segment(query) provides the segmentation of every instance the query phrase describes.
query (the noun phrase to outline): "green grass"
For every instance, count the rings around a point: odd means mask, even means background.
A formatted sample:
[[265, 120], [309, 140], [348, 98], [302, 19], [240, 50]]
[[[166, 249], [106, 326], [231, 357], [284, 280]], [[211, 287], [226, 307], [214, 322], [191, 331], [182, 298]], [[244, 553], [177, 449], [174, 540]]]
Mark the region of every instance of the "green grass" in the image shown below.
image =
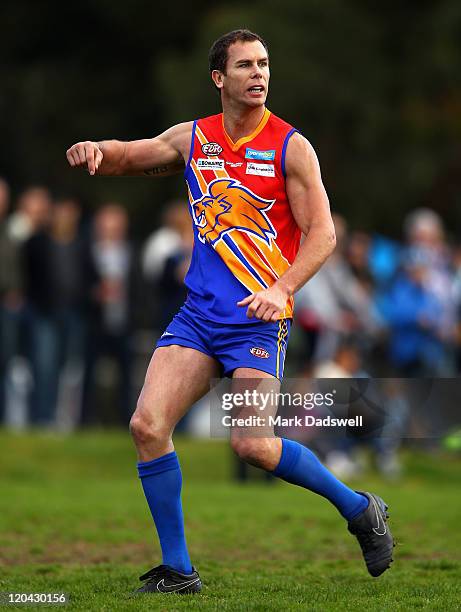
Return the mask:
[[408, 475], [400, 483], [386, 483], [371, 474], [359, 482], [360, 487], [378, 491], [390, 504], [393, 531], [398, 543], [393, 568], [376, 581], [367, 575], [357, 544], [332, 506], [319, 497], [281, 482], [267, 484], [258, 479], [241, 486], [229, 480], [232, 464], [229, 448], [223, 441], [176, 440], [184, 475], [183, 497], [189, 548], [205, 584], [201, 594], [193, 597], [172, 595], [130, 598], [139, 574], [160, 562], [159, 549], [135, 469], [135, 455], [127, 434], [116, 432], [96, 432], [62, 437], [42, 434], [15, 435], [0, 432], [0, 591], [43, 592], [65, 592], [71, 595], [70, 610], [194, 610], [370, 610], [389, 611], [414, 609], [451, 611], [459, 608], [461, 600], [460, 505], [461, 495], [460, 456], [409, 454], [404, 458]]

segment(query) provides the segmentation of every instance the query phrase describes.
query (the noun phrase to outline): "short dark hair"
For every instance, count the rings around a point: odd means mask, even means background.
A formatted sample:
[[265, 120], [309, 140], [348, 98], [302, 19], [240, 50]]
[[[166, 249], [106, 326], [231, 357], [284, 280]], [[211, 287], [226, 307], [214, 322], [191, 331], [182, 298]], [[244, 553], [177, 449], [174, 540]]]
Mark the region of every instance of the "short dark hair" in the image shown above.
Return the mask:
[[209, 51], [209, 66], [210, 72], [217, 70], [225, 74], [228, 55], [228, 48], [233, 44], [237, 42], [247, 42], [260, 41], [268, 53], [268, 47], [263, 38], [247, 29], [238, 29], [225, 34], [215, 41]]

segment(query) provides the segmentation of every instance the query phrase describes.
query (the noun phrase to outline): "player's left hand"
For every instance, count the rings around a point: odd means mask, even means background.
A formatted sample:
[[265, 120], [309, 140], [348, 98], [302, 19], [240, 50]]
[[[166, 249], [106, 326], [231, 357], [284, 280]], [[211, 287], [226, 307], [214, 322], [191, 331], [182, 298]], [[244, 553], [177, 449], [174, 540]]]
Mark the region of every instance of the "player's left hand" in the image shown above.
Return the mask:
[[288, 291], [282, 286], [276, 283], [269, 288], [250, 295], [236, 304], [241, 307], [248, 306], [247, 313], [248, 318], [254, 317], [267, 322], [276, 322], [279, 318], [281, 312], [285, 309], [288, 298], [290, 297]]

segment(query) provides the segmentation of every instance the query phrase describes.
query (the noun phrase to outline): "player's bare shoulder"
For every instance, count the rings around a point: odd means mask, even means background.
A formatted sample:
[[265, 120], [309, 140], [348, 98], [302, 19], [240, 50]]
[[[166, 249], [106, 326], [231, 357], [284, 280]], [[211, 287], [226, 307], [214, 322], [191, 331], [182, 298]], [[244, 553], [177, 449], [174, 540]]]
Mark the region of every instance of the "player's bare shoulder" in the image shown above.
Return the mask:
[[333, 242], [334, 231], [332, 224], [328, 197], [322, 180], [319, 163], [313, 147], [308, 140], [299, 133], [295, 133], [288, 142], [285, 162], [286, 174], [286, 190], [291, 209], [298, 225], [304, 233], [308, 233], [313, 224], [327, 228], [327, 239], [329, 243]]
[[316, 174], [319, 170], [319, 165], [316, 153], [310, 142], [299, 132], [295, 132], [290, 138], [287, 146], [285, 163], [286, 167], [287, 177], [303, 174], [306, 178], [313, 172]]

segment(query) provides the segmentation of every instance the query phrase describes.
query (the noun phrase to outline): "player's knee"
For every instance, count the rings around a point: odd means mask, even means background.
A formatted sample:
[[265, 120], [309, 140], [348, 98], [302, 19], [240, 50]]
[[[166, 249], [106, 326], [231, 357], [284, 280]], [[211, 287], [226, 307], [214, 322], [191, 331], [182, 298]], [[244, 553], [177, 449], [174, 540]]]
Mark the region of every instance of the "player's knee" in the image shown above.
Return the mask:
[[264, 463], [265, 451], [264, 439], [241, 437], [231, 438], [231, 446], [233, 450], [241, 460], [254, 465], [259, 466]]
[[163, 426], [154, 419], [145, 415], [142, 411], [137, 410], [133, 415], [130, 422], [130, 432], [137, 446], [158, 444], [161, 445], [165, 443], [169, 440], [170, 434], [169, 430]]
[[140, 415], [135, 412], [131, 418], [129, 426], [131, 434], [135, 442], [139, 442], [147, 437], [148, 430], [148, 426], [144, 419]]

